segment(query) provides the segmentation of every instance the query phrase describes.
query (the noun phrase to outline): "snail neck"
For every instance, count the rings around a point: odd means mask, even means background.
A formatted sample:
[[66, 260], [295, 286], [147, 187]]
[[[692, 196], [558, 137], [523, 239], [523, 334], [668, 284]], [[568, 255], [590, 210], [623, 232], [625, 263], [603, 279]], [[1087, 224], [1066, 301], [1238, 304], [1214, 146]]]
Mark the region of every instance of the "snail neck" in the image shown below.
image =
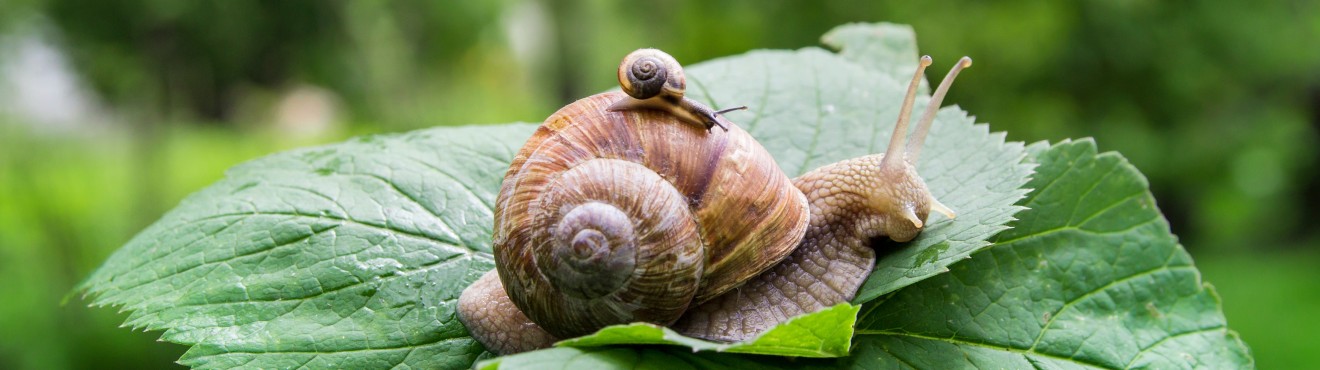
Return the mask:
[[885, 163], [884, 155], [872, 155], [846, 160], [819, 168], [794, 180], [795, 185], [806, 195], [812, 214], [810, 228], [828, 228], [836, 230], [833, 237], [860, 240], [863, 245], [867, 240], [878, 237], [887, 237], [900, 242], [911, 240], [923, 229], [927, 217], [935, 203], [924, 182], [916, 173], [915, 168], [903, 161]]

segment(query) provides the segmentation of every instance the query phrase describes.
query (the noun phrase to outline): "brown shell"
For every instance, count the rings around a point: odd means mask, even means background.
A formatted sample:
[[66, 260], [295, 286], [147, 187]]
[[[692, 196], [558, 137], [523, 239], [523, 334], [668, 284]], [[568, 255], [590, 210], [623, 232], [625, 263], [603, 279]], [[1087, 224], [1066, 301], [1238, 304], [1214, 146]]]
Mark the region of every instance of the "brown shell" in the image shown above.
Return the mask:
[[[605, 109], [626, 95], [618, 91], [589, 96], [562, 108], [546, 120], [515, 157], [506, 176], [496, 203], [494, 239], [495, 258], [501, 281], [512, 300], [529, 318], [560, 338], [581, 335], [609, 325], [638, 321], [669, 325], [691, 304], [697, 304], [738, 286], [782, 260], [799, 244], [809, 220], [806, 200], [763, 147], [736, 125], [727, 132], [708, 132], [656, 110], [610, 112]], [[629, 273], [606, 272], [601, 268], [563, 268], [560, 259], [549, 252], [558, 223], [586, 203], [608, 203], [631, 217], [632, 224], [618, 229], [637, 234], [636, 245], [612, 246], [605, 257], [615, 266], [633, 270]], [[598, 274], [624, 277], [620, 285], [601, 278], [567, 294], [557, 291], [548, 275], [562, 276], [540, 270], [537, 266], [566, 270], [570, 276]]]
[[[681, 99], [685, 92], [685, 73], [680, 64], [670, 55], [658, 49], [639, 49], [625, 56], [621, 63], [617, 73], [621, 89], [636, 99], [648, 99], [662, 94], [670, 97], [675, 100]], [[649, 79], [644, 79], [637, 74], [642, 64], [647, 64], [656, 69], [656, 75]]]

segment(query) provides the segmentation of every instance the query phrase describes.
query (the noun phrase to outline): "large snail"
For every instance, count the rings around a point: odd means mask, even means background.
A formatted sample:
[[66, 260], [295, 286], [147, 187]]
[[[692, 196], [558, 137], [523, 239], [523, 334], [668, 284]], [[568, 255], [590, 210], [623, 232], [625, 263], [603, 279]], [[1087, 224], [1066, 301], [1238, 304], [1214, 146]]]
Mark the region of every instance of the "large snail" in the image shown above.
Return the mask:
[[[641, 49], [627, 56], [619, 69], [620, 83], [630, 93], [609, 92], [590, 96], [563, 107], [544, 122], [514, 158], [497, 198], [494, 231], [495, 270], [484, 275], [461, 294], [458, 315], [474, 337], [495, 353], [508, 354], [546, 347], [559, 339], [587, 334], [609, 325], [641, 321], [668, 326], [685, 335], [719, 341], [746, 340], [791, 317], [850, 300], [875, 265], [875, 252], [868, 241], [881, 235], [900, 242], [911, 240], [922, 230], [931, 209], [954, 218], [954, 212], [934, 199], [913, 166], [938, 106], [958, 72], [972, 63], [963, 57], [936, 90], [911, 142], [905, 139], [918, 84], [931, 58], [923, 57], [908, 89], [887, 152], [829, 164], [790, 181], [763, 147], [737, 126], [723, 124], [720, 113], [682, 96], [682, 69], [671, 57], [655, 49]], [[632, 69], [662, 77], [664, 86], [640, 88]], [[633, 90], [659, 91], [660, 99], [637, 94]], [[645, 60], [662, 61], [646, 68], [635, 65]], [[708, 132], [712, 124], [725, 127], [727, 132]]]

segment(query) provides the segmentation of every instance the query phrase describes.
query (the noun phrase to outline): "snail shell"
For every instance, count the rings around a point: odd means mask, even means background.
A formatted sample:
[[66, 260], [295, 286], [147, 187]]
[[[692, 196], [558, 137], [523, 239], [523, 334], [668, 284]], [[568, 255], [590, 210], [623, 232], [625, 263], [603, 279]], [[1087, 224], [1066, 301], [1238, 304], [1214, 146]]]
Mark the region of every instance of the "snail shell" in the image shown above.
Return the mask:
[[618, 77], [621, 88], [630, 97], [618, 99], [606, 109], [613, 111], [642, 110], [658, 110], [668, 112], [680, 120], [710, 130], [717, 125], [727, 133], [729, 124], [720, 115], [725, 112], [733, 110], [746, 109], [745, 106], [717, 111], [699, 102], [684, 97], [686, 77], [681, 66], [672, 56], [657, 49], [639, 49], [627, 55], [622, 61], [618, 70]]
[[649, 99], [653, 97], [660, 96], [664, 99], [676, 102], [684, 96], [686, 78], [680, 64], [671, 55], [656, 49], [640, 49], [629, 54], [624, 58], [618, 71], [618, 77], [621, 89], [631, 97], [641, 100]]
[[626, 97], [618, 91], [590, 96], [566, 106], [547, 119], [515, 157], [498, 196], [495, 217], [494, 254], [500, 280], [513, 303], [549, 333], [562, 338], [590, 333], [609, 325], [641, 321], [667, 326], [679, 318], [690, 305], [704, 302], [739, 285], [784, 259], [803, 238], [809, 213], [805, 197], [778, 168], [771, 155], [742, 129], [734, 127], [726, 134], [712, 135], [694, 126], [679, 124], [677, 116], [654, 110], [609, 111], [610, 105]]

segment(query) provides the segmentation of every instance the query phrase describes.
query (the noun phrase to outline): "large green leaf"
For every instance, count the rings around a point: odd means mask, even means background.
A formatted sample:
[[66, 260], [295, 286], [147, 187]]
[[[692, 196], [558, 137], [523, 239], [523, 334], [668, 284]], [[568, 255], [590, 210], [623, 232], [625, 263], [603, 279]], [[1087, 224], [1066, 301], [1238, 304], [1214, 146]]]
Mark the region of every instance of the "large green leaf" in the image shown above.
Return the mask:
[[400, 135], [369, 136], [339, 144], [292, 151], [262, 158], [231, 169], [225, 179], [193, 195], [110, 257], [84, 284], [100, 305], [119, 305], [131, 313], [127, 325], [164, 330], [164, 341], [193, 345], [180, 362], [202, 368], [255, 367], [377, 368], [404, 364], [421, 367], [465, 368], [483, 351], [455, 318], [455, 303], [461, 289], [492, 266], [490, 253], [491, 208], [502, 170], [535, 126], [523, 124], [494, 127], [422, 130]]
[[1198, 273], [1155, 206], [1144, 177], [1116, 153], [1097, 154], [1092, 140], [1030, 147], [1039, 172], [1028, 186], [1036, 189], [1023, 202], [1028, 208], [1010, 230], [998, 234], [995, 246], [951, 267], [953, 271], [914, 284], [864, 306], [851, 357], [829, 361], [802, 360], [770, 362], [758, 357], [703, 353], [691, 354], [661, 348], [555, 349], [505, 357], [485, 362], [483, 366], [505, 368], [575, 368], [582, 366], [628, 368], [655, 363], [671, 368], [918, 368], [941, 369], [972, 368], [1013, 369], [1038, 368], [1170, 369], [1181, 368], [1250, 368], [1254, 365], [1245, 345], [1227, 328], [1218, 297]]
[[1093, 140], [1032, 146], [1038, 174], [1027, 186], [1035, 189], [1023, 203], [1029, 208], [1013, 226], [996, 237], [994, 247], [954, 266], [951, 273], [928, 279], [867, 306], [858, 327], [856, 365], [867, 367], [884, 364], [931, 368], [979, 367], [986, 368], [1244, 368], [1253, 365], [1246, 348], [1234, 332], [1228, 330], [1216, 293], [1204, 282], [1155, 205], [1145, 178], [1117, 153], [1097, 154]]

